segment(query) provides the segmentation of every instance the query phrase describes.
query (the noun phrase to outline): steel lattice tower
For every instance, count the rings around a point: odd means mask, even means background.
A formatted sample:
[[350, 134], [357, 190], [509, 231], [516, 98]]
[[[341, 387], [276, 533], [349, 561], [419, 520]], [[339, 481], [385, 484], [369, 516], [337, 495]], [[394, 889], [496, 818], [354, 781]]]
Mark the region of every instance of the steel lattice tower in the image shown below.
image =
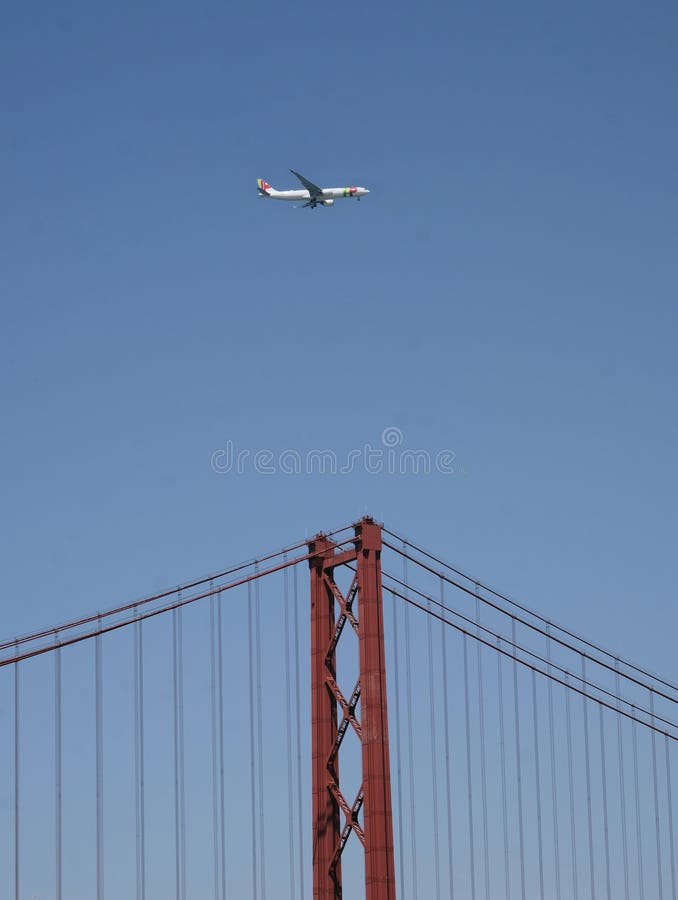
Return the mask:
[[[366, 900], [396, 900], [388, 736], [381, 570], [382, 528], [367, 517], [356, 524], [352, 549], [342, 549], [321, 533], [309, 542], [311, 581], [312, 780], [313, 812], [313, 900], [337, 900], [342, 897], [341, 856], [352, 831], [364, 849]], [[362, 782], [354, 799], [347, 799], [341, 789], [339, 778], [339, 754], [342, 742], [349, 727], [353, 729], [361, 744]], [[336, 661], [338, 644], [343, 634], [345, 640], [357, 637], [359, 645], [359, 676], [348, 698], [339, 685]], [[350, 565], [353, 572], [352, 584], [344, 595], [334, 579], [335, 568]]]

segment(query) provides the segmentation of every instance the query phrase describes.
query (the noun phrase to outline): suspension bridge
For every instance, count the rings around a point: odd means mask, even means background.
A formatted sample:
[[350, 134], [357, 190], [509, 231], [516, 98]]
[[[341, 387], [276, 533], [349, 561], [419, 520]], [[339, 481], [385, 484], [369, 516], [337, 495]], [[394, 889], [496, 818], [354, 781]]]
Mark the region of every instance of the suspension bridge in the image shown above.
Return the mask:
[[395, 900], [533, 900], [678, 900], [675, 826], [678, 772], [677, 684], [569, 630], [367, 517], [360, 521], [161, 592], [0, 643], [0, 896], [20, 900], [186, 900], [190, 898], [277, 900]]

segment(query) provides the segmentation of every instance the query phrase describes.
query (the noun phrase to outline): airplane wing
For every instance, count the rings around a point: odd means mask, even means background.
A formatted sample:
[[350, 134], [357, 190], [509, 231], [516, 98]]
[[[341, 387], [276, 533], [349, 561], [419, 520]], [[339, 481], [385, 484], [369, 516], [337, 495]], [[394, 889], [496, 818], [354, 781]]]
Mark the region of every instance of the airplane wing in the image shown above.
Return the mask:
[[319, 198], [323, 196], [323, 192], [321, 188], [316, 185], [297, 172], [290, 169], [291, 173], [295, 175], [309, 192], [311, 199]]

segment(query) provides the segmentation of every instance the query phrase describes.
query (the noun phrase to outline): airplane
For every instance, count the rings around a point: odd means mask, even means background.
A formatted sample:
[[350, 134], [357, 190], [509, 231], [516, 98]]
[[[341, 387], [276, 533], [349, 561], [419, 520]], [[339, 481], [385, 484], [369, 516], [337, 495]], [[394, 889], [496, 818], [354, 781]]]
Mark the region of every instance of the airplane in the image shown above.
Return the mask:
[[263, 179], [257, 179], [259, 197], [267, 197], [273, 199], [289, 201], [305, 201], [299, 208], [309, 207], [314, 208], [318, 205], [327, 206], [332, 206], [336, 199], [345, 197], [359, 199], [368, 194], [369, 190], [363, 187], [354, 186], [342, 188], [320, 188], [300, 174], [290, 169], [291, 173], [295, 175], [304, 186], [304, 190], [277, 191]]

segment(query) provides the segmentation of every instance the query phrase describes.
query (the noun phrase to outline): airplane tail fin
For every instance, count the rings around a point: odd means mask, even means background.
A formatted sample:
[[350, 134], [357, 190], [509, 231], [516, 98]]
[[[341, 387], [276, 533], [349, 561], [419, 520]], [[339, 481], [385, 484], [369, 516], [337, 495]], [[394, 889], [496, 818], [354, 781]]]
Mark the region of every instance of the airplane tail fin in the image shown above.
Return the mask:
[[258, 192], [260, 197], [269, 196], [271, 191], [274, 190], [270, 184], [263, 179], [257, 179]]

